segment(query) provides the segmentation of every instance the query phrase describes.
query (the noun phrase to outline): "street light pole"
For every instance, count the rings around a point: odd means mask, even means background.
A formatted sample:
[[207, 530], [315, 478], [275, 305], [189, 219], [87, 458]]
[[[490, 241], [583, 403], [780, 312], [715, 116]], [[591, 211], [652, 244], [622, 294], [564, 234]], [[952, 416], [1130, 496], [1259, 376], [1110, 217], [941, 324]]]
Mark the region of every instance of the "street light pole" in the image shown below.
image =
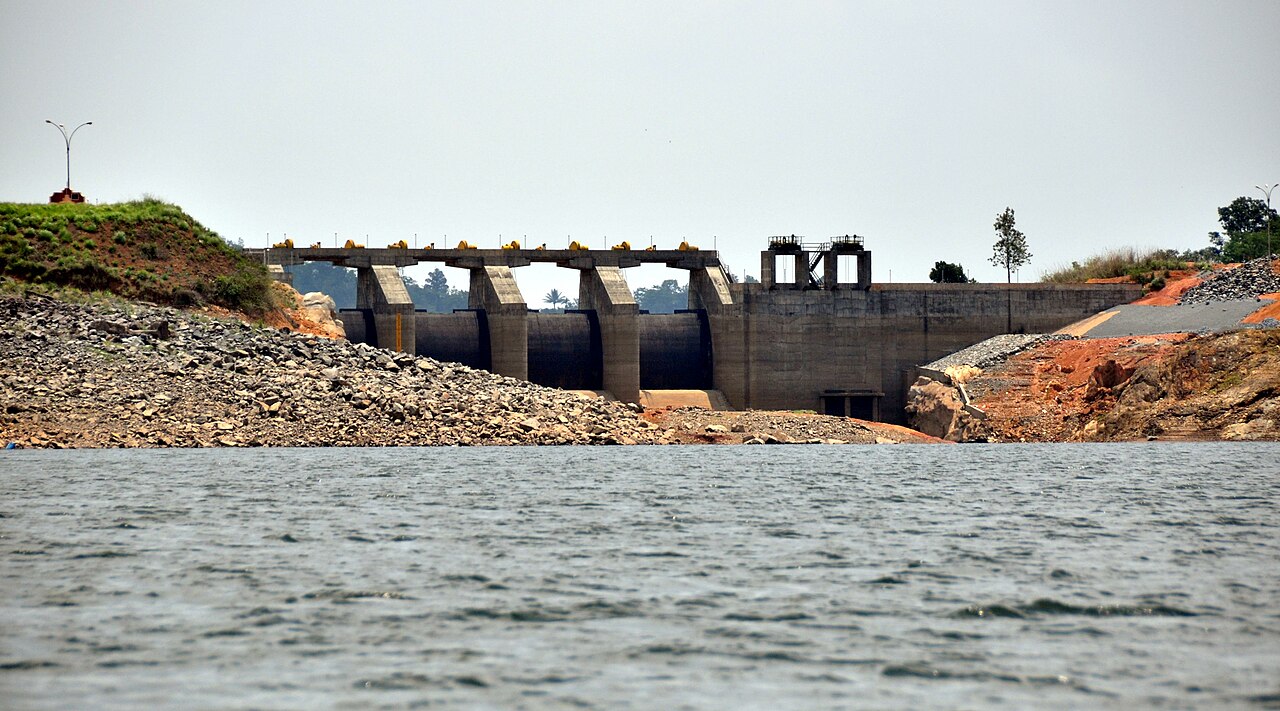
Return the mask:
[[1265, 194], [1267, 202], [1267, 256], [1269, 260], [1272, 255], [1271, 244], [1271, 224], [1272, 220], [1271, 201], [1271, 196], [1272, 190], [1279, 184], [1263, 184], [1265, 185], [1254, 186]]
[[60, 131], [63, 136], [66, 147], [66, 164], [67, 176], [66, 189], [70, 192], [70, 154], [71, 140], [79, 129], [92, 124], [92, 122], [86, 122], [78, 126], [68, 134], [64, 125], [60, 123], [55, 123], [49, 120], [45, 122], [56, 127]]

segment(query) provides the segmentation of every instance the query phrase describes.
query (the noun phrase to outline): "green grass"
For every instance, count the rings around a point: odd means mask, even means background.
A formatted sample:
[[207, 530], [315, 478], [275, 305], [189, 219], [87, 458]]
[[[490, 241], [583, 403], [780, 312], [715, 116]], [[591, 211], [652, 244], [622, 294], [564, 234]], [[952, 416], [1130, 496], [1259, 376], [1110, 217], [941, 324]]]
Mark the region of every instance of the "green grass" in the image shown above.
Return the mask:
[[1040, 281], [1056, 283], [1081, 283], [1093, 279], [1129, 277], [1136, 282], [1145, 284], [1167, 276], [1167, 271], [1188, 268], [1188, 263], [1177, 259], [1177, 253], [1171, 250], [1146, 249], [1142, 250], [1129, 247], [1112, 250], [1089, 258], [1084, 263], [1074, 262], [1070, 265], [1042, 275]]
[[[204, 300], [254, 315], [275, 307], [270, 278], [263, 266], [244, 257], [238, 249], [185, 213], [178, 207], [149, 196], [135, 201], [105, 205], [0, 203], [0, 274], [28, 284], [47, 284], [89, 291], [108, 291], [127, 298], [185, 305]], [[176, 269], [169, 254], [183, 255], [205, 273], [173, 273]], [[119, 264], [142, 259], [157, 262], [153, 268], [119, 268]]]

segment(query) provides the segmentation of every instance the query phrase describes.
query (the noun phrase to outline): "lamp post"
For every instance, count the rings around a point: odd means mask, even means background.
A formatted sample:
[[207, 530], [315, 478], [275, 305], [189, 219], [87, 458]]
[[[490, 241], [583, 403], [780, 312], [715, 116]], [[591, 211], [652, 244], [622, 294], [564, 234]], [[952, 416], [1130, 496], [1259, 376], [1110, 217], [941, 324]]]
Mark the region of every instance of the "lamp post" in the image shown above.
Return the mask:
[[1267, 256], [1269, 260], [1272, 255], [1271, 244], [1271, 224], [1272, 220], [1271, 201], [1271, 196], [1272, 190], [1279, 184], [1265, 184], [1254, 186], [1265, 194], [1267, 202]]
[[60, 123], [55, 123], [50, 120], [46, 120], [47, 123], [56, 127], [60, 131], [63, 136], [66, 147], [66, 158], [67, 176], [66, 189], [70, 192], [70, 152], [71, 140], [79, 129], [92, 124], [92, 122], [86, 122], [78, 126], [68, 134], [64, 125]]

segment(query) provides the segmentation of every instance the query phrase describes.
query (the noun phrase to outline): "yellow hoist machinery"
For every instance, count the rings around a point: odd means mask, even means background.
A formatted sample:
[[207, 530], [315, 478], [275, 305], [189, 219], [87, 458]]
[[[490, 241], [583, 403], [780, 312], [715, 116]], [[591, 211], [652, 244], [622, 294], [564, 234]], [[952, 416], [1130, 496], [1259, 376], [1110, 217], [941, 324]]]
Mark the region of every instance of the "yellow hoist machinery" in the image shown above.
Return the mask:
[[690, 244], [686, 241], [682, 241], [677, 249], [680, 251], [699, 251], [698, 247]]
[[321, 242], [317, 242], [310, 245], [311, 250], [312, 249], [318, 249], [322, 247]]
[[402, 239], [396, 242], [389, 244], [388, 247], [390, 249], [408, 249], [408, 245], [406, 241]]
[[273, 244], [273, 248], [285, 248], [290, 249], [294, 248], [294, 244], [291, 238], [286, 238], [284, 241]]
[[462, 240], [457, 245], [456, 249], [461, 250], [474, 250], [479, 248], [474, 245], [469, 244], [466, 240]]
[[587, 251], [590, 249], [587, 245], [579, 243], [577, 240], [573, 240], [568, 247], [570, 251]]
[[347, 239], [344, 245], [344, 249], [362, 249], [366, 246], [355, 242], [351, 239]]
[[542, 243], [537, 248], [536, 246], [535, 251], [545, 251], [546, 249], [546, 243]]
[[611, 247], [612, 250], [619, 251], [631, 251], [631, 246], [628, 241], [624, 241], [620, 243]]
[[506, 250], [518, 250], [521, 248], [520, 244], [517, 240], [513, 240], [506, 244], [501, 245], [501, 249]]
[[647, 247], [646, 246], [645, 250], [650, 252], [657, 251], [657, 249], [656, 245], [651, 245]]

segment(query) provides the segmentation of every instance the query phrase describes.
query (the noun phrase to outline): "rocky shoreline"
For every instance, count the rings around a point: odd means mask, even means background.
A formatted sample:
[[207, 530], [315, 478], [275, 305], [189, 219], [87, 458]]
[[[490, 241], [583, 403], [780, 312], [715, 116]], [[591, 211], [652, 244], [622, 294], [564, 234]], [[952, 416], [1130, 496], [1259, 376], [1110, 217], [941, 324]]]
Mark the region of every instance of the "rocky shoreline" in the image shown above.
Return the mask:
[[1021, 442], [1175, 440], [1280, 440], [1280, 330], [1243, 328], [1232, 332], [1207, 334], [1181, 333], [1085, 339], [1052, 339], [981, 368], [957, 363], [943, 370], [926, 370], [910, 389], [907, 408], [912, 425], [924, 432], [956, 442]]
[[866, 443], [913, 440], [909, 437], [879, 436], [869, 426], [847, 418], [805, 417], [799, 435], [786, 422], [768, 421], [768, 430], [725, 424], [727, 416], [755, 426], [752, 413], [643, 412], [637, 407], [541, 386], [462, 366], [317, 336], [293, 333], [178, 309], [126, 302], [72, 303], [28, 292], [22, 295], [0, 295], [0, 446], [47, 448], [271, 446], [417, 446], [735, 443]]

